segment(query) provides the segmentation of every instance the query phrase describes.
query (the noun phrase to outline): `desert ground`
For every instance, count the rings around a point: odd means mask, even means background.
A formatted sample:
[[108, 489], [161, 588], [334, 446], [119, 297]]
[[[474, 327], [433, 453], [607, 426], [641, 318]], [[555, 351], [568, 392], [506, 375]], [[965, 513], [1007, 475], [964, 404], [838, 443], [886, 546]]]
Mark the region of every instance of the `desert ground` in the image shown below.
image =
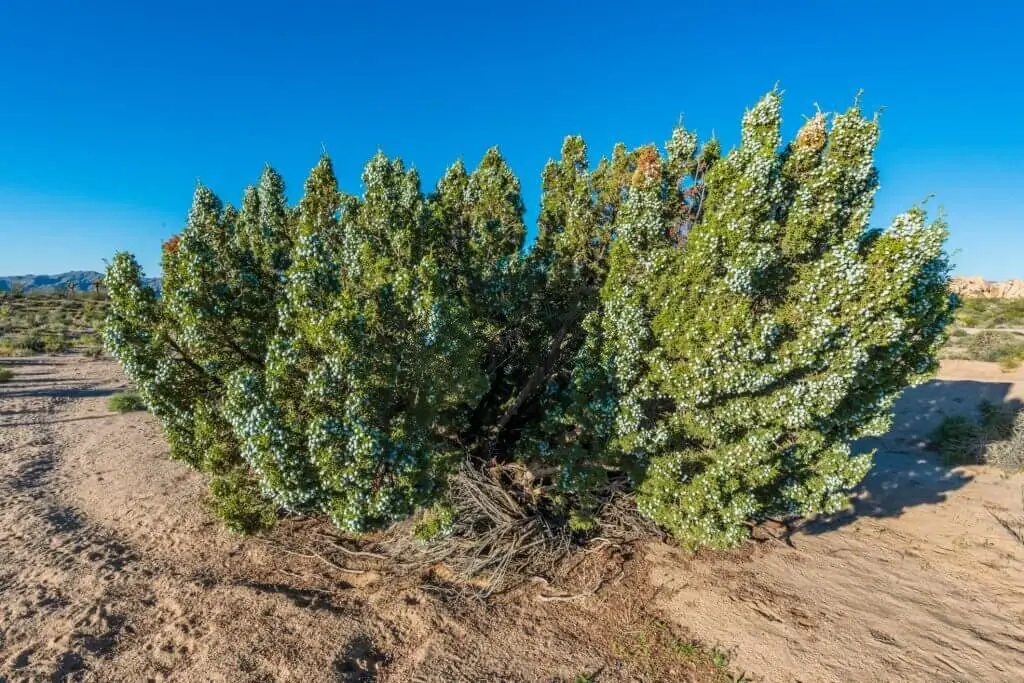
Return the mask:
[[106, 399], [127, 385], [114, 362], [64, 354], [0, 360], [16, 376], [0, 388], [0, 681], [559, 681], [720, 680], [803, 681], [1024, 681], [1024, 476], [980, 466], [946, 468], [927, 449], [927, 435], [943, 416], [972, 412], [982, 397], [998, 402], [1024, 399], [1024, 369], [1005, 372], [990, 362], [945, 361], [938, 378], [903, 395], [892, 432], [872, 445], [879, 449], [874, 468], [849, 512], [805, 524], [795, 531], [760, 529], [759, 539], [735, 551], [689, 554], [657, 541], [635, 548], [599, 546], [582, 555], [573, 579], [590, 591], [535, 580], [486, 604], [455, 600], [416, 576], [392, 577], [358, 556], [308, 546], [308, 538], [330, 538], [329, 529], [316, 519], [289, 519], [263, 538], [239, 538], [221, 529], [205, 509], [203, 479], [169, 458], [156, 421], [146, 413], [109, 413]]

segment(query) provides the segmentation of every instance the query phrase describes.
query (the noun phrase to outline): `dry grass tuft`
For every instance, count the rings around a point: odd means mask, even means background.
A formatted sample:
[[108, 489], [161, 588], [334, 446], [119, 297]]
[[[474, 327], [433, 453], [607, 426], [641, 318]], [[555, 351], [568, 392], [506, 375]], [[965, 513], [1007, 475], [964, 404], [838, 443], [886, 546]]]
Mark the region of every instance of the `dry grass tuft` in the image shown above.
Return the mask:
[[987, 464], [1010, 470], [1024, 469], [1024, 410], [1018, 401], [999, 404], [983, 401], [979, 406], [979, 418], [960, 416], [947, 417], [932, 434], [932, 442], [946, 465], [973, 464]]
[[1019, 470], [1024, 469], [1024, 412], [1018, 409], [1013, 416], [1009, 423], [999, 434], [1001, 438], [991, 441], [985, 445], [983, 457], [985, 463], [1011, 470]]

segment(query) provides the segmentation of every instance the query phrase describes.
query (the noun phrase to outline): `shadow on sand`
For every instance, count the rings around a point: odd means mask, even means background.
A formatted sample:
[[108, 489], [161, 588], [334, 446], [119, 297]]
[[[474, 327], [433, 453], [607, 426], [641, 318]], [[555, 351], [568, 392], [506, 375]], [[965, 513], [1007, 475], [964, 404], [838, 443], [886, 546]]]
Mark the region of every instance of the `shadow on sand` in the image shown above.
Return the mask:
[[[52, 424], [76, 422], [101, 419], [107, 419], [118, 416], [118, 413], [109, 413], [67, 418], [53, 419], [42, 418], [34, 420], [29, 420], [10, 422], [5, 422], [2, 427], [29, 426], [40, 424]], [[0, 683], [2, 683], [2, 679], [0, 679]], [[52, 413], [45, 413], [48, 415]]]
[[103, 397], [122, 392], [122, 389], [110, 388], [68, 387], [66, 388], [28, 389], [9, 391], [0, 391], [0, 399], [7, 398], [30, 398], [34, 397], [73, 398]]
[[949, 493], [964, 486], [974, 477], [968, 470], [944, 465], [930, 445], [931, 435], [946, 417], [962, 415], [977, 418], [979, 405], [984, 401], [1021, 408], [1020, 399], [1010, 397], [1013, 383], [938, 379], [907, 390], [895, 406], [893, 425], [889, 432], [882, 436], [862, 440], [854, 444], [854, 453], [876, 449], [873, 467], [859, 488], [851, 508], [838, 514], [810, 521], [802, 527], [802, 532], [815, 534], [839, 528], [861, 517], [899, 517], [907, 508], [942, 503]]

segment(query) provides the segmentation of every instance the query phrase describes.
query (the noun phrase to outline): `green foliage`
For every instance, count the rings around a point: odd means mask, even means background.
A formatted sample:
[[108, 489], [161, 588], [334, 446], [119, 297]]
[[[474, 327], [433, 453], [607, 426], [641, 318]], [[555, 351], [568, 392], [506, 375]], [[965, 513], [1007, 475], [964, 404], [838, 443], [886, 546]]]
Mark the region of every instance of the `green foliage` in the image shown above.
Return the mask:
[[834, 118], [830, 129], [821, 115], [810, 120], [780, 155], [779, 96], [772, 92], [744, 116], [743, 144], [711, 169], [704, 221], [693, 229], [685, 251], [666, 250], [651, 285], [658, 305], [651, 318], [656, 341], [649, 378], [673, 406], [659, 421], [664, 447], [653, 455], [638, 494], [638, 506], [687, 545], [729, 546], [745, 536], [744, 520], [772, 515], [808, 514], [837, 511], [870, 466], [870, 454], [852, 455], [850, 441], [888, 429], [891, 406], [904, 387], [930, 373], [955, 301], [947, 292], [948, 266], [942, 247], [947, 233], [942, 223], [927, 225], [920, 209], [898, 217], [889, 231], [869, 230], [867, 224], [877, 180], [871, 160], [878, 133], [877, 120], [865, 120], [856, 107]]
[[454, 511], [451, 506], [443, 503], [439, 503], [425, 511], [421, 519], [414, 529], [414, 535], [422, 540], [429, 541], [450, 533], [454, 523]]
[[5, 383], [10, 381], [14, 377], [14, 373], [11, 369], [7, 368], [0, 368], [0, 383]]
[[994, 441], [1004, 440], [1010, 436], [1013, 432], [1017, 417], [1021, 410], [1020, 401], [1014, 401], [998, 404], [984, 399], [979, 405], [980, 421], [987, 440]]
[[4, 341], [4, 346], [11, 350], [9, 355], [27, 355], [43, 353], [57, 353], [67, 350], [68, 345], [62, 335], [49, 333], [41, 333], [37, 331], [31, 331], [21, 334], [7, 337]]
[[587, 511], [579, 509], [574, 509], [570, 511], [567, 524], [571, 530], [578, 533], [584, 533], [592, 531], [598, 527], [598, 523], [594, 516]]
[[[112, 301], [103, 338], [167, 433], [173, 455], [216, 477], [215, 499], [252, 489], [275, 507], [328, 516], [341, 528], [361, 533], [443, 502], [452, 471], [466, 458], [500, 465], [517, 461], [543, 473], [529, 494], [579, 532], [592, 529], [602, 496], [623, 484], [634, 491], [639, 509], [689, 547], [733, 545], [744, 537], [749, 518], [835, 511], [870, 466], [870, 454], [852, 454], [851, 441], [886, 429], [893, 401], [904, 387], [927, 376], [957, 301], [947, 293], [946, 228], [914, 208], [885, 231], [867, 228], [877, 176], [872, 161], [879, 126], [855, 108], [830, 120], [819, 113], [783, 148], [779, 94], [772, 92], [745, 115], [741, 146], [723, 156], [715, 140], [702, 144], [684, 128], [675, 129], [663, 152], [651, 144], [631, 151], [622, 145], [592, 168], [583, 139], [571, 136], [544, 170], [537, 242], [527, 251], [519, 182], [495, 148], [471, 171], [458, 161], [427, 194], [416, 172], [380, 153], [365, 166], [362, 197], [341, 194], [328, 157], [313, 168], [297, 207], [288, 207], [281, 178], [269, 167], [235, 210], [200, 185], [184, 230], [165, 244], [163, 294], [156, 297], [131, 254], [116, 254], [103, 281]], [[444, 529], [435, 507], [421, 532]], [[243, 471], [247, 485], [226, 486], [222, 478]]]
[[95, 347], [98, 343], [95, 333], [100, 326], [105, 313], [106, 301], [87, 299], [81, 295], [69, 298], [57, 293], [33, 293], [28, 296], [16, 297], [8, 294], [0, 298], [0, 355], [29, 355], [43, 353], [57, 353], [75, 349]]
[[1012, 333], [994, 330], [984, 330], [971, 335], [967, 340], [965, 346], [965, 355], [968, 359], [989, 362], [997, 362], [1008, 368], [1017, 367], [1024, 358], [1024, 339]]
[[243, 469], [235, 469], [227, 473], [212, 477], [210, 484], [211, 499], [210, 504], [211, 510], [230, 532], [242, 535], [252, 534], [271, 528], [277, 521], [277, 508], [263, 496], [253, 478]]
[[146, 406], [138, 394], [134, 392], [121, 392], [111, 396], [108, 401], [108, 409], [113, 412], [124, 413], [128, 412], [146, 410]]
[[45, 335], [42, 339], [42, 347], [44, 352], [49, 353], [58, 353], [68, 350], [68, 345], [63, 336], [51, 334], [49, 335]]
[[967, 464], [977, 462], [977, 451], [980, 444], [982, 429], [976, 421], [966, 416], [959, 415], [946, 417], [932, 433], [931, 440], [933, 444], [939, 452], [944, 464], [950, 465]]
[[24, 353], [40, 353], [44, 352], [46, 345], [43, 336], [35, 332], [30, 332], [11, 338], [9, 341], [10, 346], [16, 351]]
[[986, 298], [972, 297], [963, 299], [962, 306], [956, 315], [956, 322], [967, 327], [997, 329], [1001, 327], [1019, 328], [1024, 326], [1024, 299], [996, 298]]

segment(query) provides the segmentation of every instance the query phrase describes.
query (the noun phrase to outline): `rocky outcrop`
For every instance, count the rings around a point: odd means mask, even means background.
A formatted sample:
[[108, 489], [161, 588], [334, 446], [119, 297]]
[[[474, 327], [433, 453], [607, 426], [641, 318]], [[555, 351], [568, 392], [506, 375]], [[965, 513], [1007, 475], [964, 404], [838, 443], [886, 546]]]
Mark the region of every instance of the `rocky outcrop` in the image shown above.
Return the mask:
[[990, 298], [1024, 298], [1024, 281], [1017, 279], [1011, 279], [1004, 281], [988, 281], [979, 276], [957, 277], [952, 279], [951, 290], [958, 295], [965, 297]]

